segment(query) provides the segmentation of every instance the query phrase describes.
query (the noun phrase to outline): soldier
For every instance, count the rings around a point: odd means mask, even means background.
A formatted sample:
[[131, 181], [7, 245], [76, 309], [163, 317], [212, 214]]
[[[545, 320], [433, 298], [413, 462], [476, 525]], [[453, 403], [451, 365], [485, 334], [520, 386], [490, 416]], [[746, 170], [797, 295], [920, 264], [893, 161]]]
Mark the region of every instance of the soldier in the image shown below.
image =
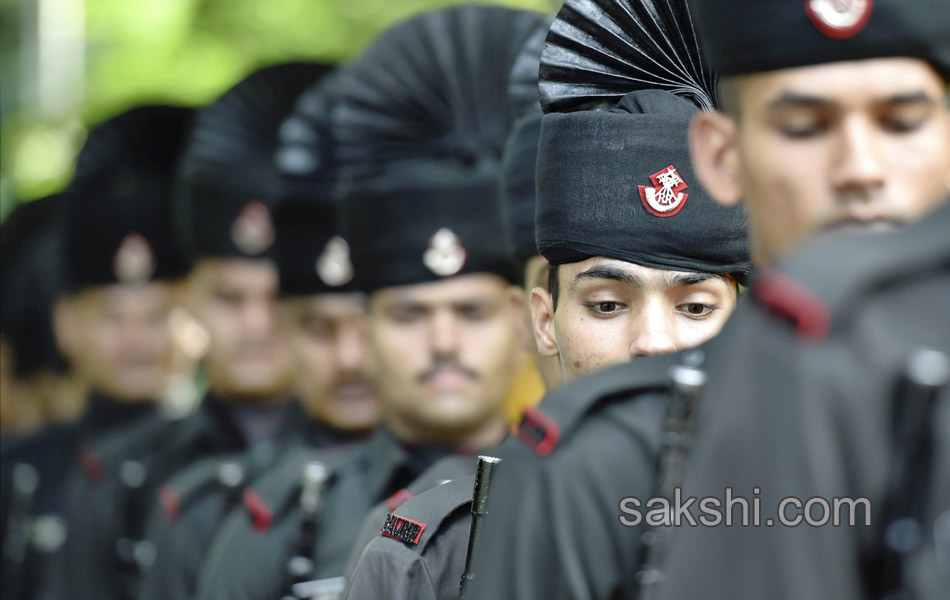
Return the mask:
[[[502, 247], [493, 240], [500, 227], [497, 174], [500, 148], [510, 126], [510, 114], [503, 109], [504, 83], [518, 47], [542, 22], [536, 15], [502, 8], [464, 7], [428, 13], [393, 29], [374, 43], [359, 60], [343, 69], [334, 83], [333, 148], [347, 182], [341, 204], [342, 232], [349, 245], [356, 279], [369, 296], [369, 334], [383, 402], [383, 422], [363, 451], [337, 462], [314, 453], [259, 481], [245, 497], [247, 510], [229, 516], [204, 565], [197, 598], [272, 598], [285, 591], [302, 598], [342, 593], [345, 561], [367, 511], [453, 452], [470, 455], [448, 478], [474, 469], [474, 451], [499, 442], [507, 430], [503, 403], [522, 349], [518, 326], [522, 297], [511, 286], [516, 274]], [[317, 459], [326, 470], [319, 511], [312, 510], [310, 476], [316, 468], [306, 463]], [[402, 80], [390, 77], [395, 68], [405, 69]], [[430, 87], [405, 85], [404, 81], [427, 81]], [[463, 39], [484, 39], [484, 44], [462, 44]], [[433, 61], [432, 44], [438, 45], [440, 61]]]
[[52, 329], [52, 310], [56, 300], [62, 293], [61, 253], [62, 229], [58, 215], [63, 202], [59, 194], [19, 204], [3, 223], [3, 293], [1, 330], [4, 367], [3, 381], [4, 389], [2, 401], [2, 443], [5, 447], [19, 437], [47, 422], [63, 422], [73, 420], [81, 411], [85, 395], [75, 378], [70, 375], [64, 358], [56, 347]]
[[[753, 281], [754, 300], [729, 328], [734, 332], [723, 344], [721, 360], [744, 367], [712, 381], [697, 417], [699, 435], [683, 486], [683, 496], [757, 495], [763, 510], [759, 527], [686, 527], [673, 532], [661, 598], [759, 596], [774, 598], [943, 598], [950, 583], [947, 524], [950, 483], [946, 476], [948, 431], [947, 360], [947, 204], [950, 155], [950, 112], [946, 99], [950, 70], [950, 10], [944, 2], [880, 2], [754, 3], [696, 2], [697, 21], [711, 61], [725, 73], [726, 112], [701, 117], [694, 126], [693, 142], [704, 183], [721, 202], [745, 201], [752, 221], [754, 252], [775, 266]], [[898, 228], [891, 235], [830, 240], [790, 251], [808, 235], [881, 232]], [[728, 38], [720, 28], [741, 17], [746, 34], [742, 40]], [[919, 219], [924, 221], [901, 230], [899, 225]], [[857, 503], [840, 511], [840, 501]]]
[[62, 247], [66, 292], [55, 304], [55, 335], [75, 372], [90, 390], [87, 409], [78, 421], [48, 430], [4, 456], [3, 487], [12, 485], [19, 511], [17, 536], [29, 543], [9, 552], [18, 567], [3, 569], [5, 595], [36, 598], [39, 584], [50, 582], [49, 561], [64, 545], [79, 537], [67, 512], [74, 507], [67, 478], [84, 477], [103, 485], [115, 480], [117, 464], [105, 461], [94, 448], [139, 426], [164, 427], [168, 424], [156, 408], [171, 375], [172, 340], [168, 322], [175, 303], [175, 285], [185, 270], [172, 242], [168, 193], [170, 172], [191, 117], [190, 110], [168, 107], [142, 107], [128, 111], [92, 129], [78, 158], [76, 173], [63, 198], [65, 237]]

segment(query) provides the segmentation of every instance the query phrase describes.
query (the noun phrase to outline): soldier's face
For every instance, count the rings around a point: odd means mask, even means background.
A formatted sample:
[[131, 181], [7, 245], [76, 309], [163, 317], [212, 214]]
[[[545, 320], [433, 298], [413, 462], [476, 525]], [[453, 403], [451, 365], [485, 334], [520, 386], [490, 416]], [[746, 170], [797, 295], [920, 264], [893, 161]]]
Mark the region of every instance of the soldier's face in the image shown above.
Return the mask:
[[169, 320], [177, 296], [171, 284], [153, 282], [142, 286], [112, 285], [85, 289], [58, 302], [54, 315], [57, 341], [81, 380], [91, 388], [122, 401], [154, 401], [160, 397], [169, 383], [174, 348]]
[[695, 119], [691, 132], [692, 159], [703, 184], [720, 202], [730, 206], [744, 199], [749, 214], [753, 257], [758, 263], [767, 263], [807, 237], [817, 234], [875, 233], [922, 217], [944, 201], [950, 191], [950, 110], [947, 103], [947, 83], [924, 61], [907, 58], [885, 58], [803, 67], [735, 78], [729, 86], [732, 98], [731, 116], [706, 112]]
[[531, 294], [535, 336], [541, 355], [559, 358], [563, 379], [567, 380], [639, 357], [670, 352], [699, 345], [717, 334], [734, 308], [737, 298], [737, 285], [731, 277], [701, 273], [660, 270], [602, 257], [594, 257], [581, 262], [562, 265], [558, 268], [559, 294], [556, 309], [550, 293], [537, 287]]
[[265, 260], [225, 259], [202, 259], [195, 267], [189, 281], [189, 307], [195, 317], [208, 331], [210, 342], [204, 364], [211, 391], [234, 400], [260, 401], [268, 399], [284, 390], [289, 384], [289, 356], [279, 316], [277, 293], [277, 271], [271, 263]]
[[365, 297], [361, 294], [321, 294], [310, 296], [284, 299], [284, 310], [291, 353], [294, 389], [296, 394], [312, 415], [335, 428], [346, 431], [366, 430], [375, 426], [379, 419], [380, 406], [375, 387], [375, 370], [368, 348], [367, 314]]
[[384, 398], [384, 419], [396, 434], [407, 440], [457, 443], [491, 432], [484, 443], [497, 443], [505, 429], [503, 409], [507, 391], [523, 350], [519, 338], [522, 296], [499, 277], [487, 274], [474, 274], [455, 277], [444, 281], [384, 289], [372, 295], [370, 307], [370, 334], [379, 367], [381, 392]]

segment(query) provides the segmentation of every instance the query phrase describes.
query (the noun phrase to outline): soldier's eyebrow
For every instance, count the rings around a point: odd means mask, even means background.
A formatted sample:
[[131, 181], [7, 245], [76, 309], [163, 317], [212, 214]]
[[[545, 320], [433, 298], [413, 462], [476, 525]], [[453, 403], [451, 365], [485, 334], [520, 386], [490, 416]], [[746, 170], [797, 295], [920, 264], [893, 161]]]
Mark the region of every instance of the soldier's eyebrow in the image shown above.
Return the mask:
[[830, 108], [835, 106], [834, 102], [826, 98], [793, 92], [785, 91], [776, 99], [769, 103], [768, 108], [773, 110], [778, 109], [794, 107], [794, 108], [807, 107]]
[[875, 102], [874, 104], [883, 105], [931, 104], [937, 105], [937, 100], [922, 90], [917, 92], [912, 92], [895, 94], [882, 99]]
[[680, 273], [670, 276], [668, 280], [669, 287], [675, 287], [693, 285], [707, 281], [711, 279], [719, 279], [728, 284], [729, 282], [727, 278], [721, 274], [694, 272], [689, 273]]
[[586, 279], [602, 279], [611, 280], [634, 285], [640, 287], [647, 287], [646, 281], [637, 275], [618, 268], [607, 265], [596, 265], [588, 269], [577, 274], [574, 278], [571, 284], [572, 292], [580, 282]]

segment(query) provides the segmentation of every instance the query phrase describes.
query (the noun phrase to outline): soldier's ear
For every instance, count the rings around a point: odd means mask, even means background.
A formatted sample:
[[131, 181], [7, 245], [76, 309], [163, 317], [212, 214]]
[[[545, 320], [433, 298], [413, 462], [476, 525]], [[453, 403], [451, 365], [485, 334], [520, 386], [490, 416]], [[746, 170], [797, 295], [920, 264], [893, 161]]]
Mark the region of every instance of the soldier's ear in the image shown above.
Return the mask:
[[74, 296], [68, 295], [57, 299], [53, 307], [52, 318], [53, 331], [57, 347], [64, 357], [71, 361], [75, 359], [75, 354], [79, 349], [80, 345], [78, 327], [79, 327], [76, 302]]
[[548, 291], [540, 287], [536, 287], [531, 291], [530, 304], [534, 336], [538, 351], [543, 357], [556, 357], [559, 353], [554, 326], [554, 309], [552, 297]]
[[689, 132], [689, 141], [692, 166], [704, 189], [721, 205], [727, 207], [734, 207], [742, 200], [743, 192], [739, 170], [739, 160], [737, 131], [734, 119], [720, 112], [702, 111], [692, 121]]

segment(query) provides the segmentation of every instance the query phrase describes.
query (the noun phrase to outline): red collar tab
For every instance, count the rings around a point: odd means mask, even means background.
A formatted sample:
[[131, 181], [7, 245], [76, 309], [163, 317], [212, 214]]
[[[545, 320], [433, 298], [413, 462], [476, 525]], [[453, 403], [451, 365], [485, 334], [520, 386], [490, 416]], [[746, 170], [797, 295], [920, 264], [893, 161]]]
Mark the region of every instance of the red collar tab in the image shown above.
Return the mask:
[[258, 494], [252, 488], [246, 488], [243, 493], [243, 499], [245, 506], [254, 518], [253, 527], [259, 534], [265, 533], [273, 522], [273, 514]]
[[414, 497], [414, 494], [407, 489], [403, 488], [395, 492], [387, 501], [387, 507], [389, 511], [395, 510], [409, 500]]
[[546, 456], [553, 451], [561, 434], [561, 429], [550, 417], [535, 407], [527, 407], [523, 412], [523, 416], [518, 428], [517, 437], [541, 456]]
[[829, 308], [820, 297], [810, 290], [790, 279], [774, 271], [761, 273], [752, 284], [753, 292], [760, 301], [774, 313], [790, 319], [795, 323], [797, 336], [811, 340], [820, 340], [826, 338], [831, 326], [831, 317]]
[[159, 501], [161, 506], [169, 521], [175, 521], [179, 517], [181, 506], [181, 500], [176, 490], [170, 484], [163, 484], [159, 490]]
[[402, 517], [389, 513], [386, 518], [385, 524], [381, 530], [381, 535], [399, 540], [412, 545], [418, 544], [422, 534], [426, 527], [426, 524]]

